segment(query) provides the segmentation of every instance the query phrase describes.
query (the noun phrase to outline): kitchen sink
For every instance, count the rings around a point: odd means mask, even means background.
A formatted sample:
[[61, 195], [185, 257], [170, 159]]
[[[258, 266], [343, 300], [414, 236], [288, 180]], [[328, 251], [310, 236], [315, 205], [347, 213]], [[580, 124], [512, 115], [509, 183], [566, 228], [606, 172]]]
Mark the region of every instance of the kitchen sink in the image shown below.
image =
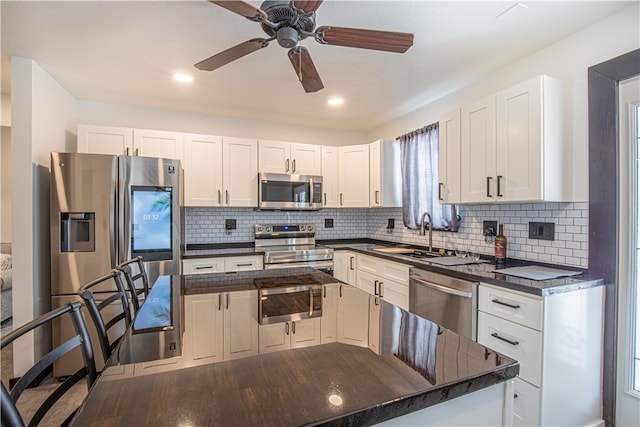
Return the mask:
[[441, 255], [437, 253], [435, 253], [424, 251], [418, 250], [414, 250], [413, 252], [405, 254], [406, 255], [413, 258], [423, 259], [426, 258], [440, 257]]

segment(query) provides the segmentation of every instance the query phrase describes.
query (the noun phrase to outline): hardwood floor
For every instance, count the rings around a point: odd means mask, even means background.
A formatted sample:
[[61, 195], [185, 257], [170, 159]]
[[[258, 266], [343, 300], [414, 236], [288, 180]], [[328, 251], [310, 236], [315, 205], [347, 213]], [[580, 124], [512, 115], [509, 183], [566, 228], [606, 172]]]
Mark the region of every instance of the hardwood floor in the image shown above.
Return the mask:
[[[51, 410], [39, 425], [42, 426], [59, 426], [67, 417], [67, 416], [81, 404], [87, 393], [86, 382], [80, 382], [73, 387]], [[18, 408], [24, 419], [29, 420], [41, 402], [57, 388], [59, 382], [51, 376], [42, 381], [37, 387], [26, 389], [18, 401]], [[0, 373], [3, 384], [8, 388], [9, 379], [13, 377], [13, 352], [12, 345], [10, 345], [1, 351], [0, 358]], [[4, 324], [0, 332], [3, 335], [11, 331], [11, 323]]]

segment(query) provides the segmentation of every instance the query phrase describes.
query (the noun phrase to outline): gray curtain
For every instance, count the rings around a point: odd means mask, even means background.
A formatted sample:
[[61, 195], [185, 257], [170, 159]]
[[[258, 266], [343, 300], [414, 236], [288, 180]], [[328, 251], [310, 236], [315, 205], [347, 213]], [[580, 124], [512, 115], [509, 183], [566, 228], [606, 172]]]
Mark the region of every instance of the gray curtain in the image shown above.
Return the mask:
[[441, 204], [438, 199], [438, 123], [434, 123], [410, 133], [397, 138], [401, 144], [401, 163], [403, 183], [402, 195], [403, 205], [403, 221], [405, 226], [411, 229], [420, 229], [420, 221], [424, 212], [428, 212], [431, 216], [433, 221], [432, 228], [458, 231], [459, 221], [456, 206]]

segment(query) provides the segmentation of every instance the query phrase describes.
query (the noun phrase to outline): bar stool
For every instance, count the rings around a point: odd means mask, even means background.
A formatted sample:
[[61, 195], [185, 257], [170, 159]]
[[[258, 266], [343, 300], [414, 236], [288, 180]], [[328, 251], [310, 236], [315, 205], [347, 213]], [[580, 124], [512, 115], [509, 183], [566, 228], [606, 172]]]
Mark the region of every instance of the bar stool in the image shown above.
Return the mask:
[[128, 295], [123, 283], [120, 270], [114, 269], [110, 273], [92, 281], [80, 287], [77, 293], [81, 296], [85, 303], [86, 307], [95, 326], [105, 364], [130, 326], [132, 321], [129, 305]]
[[[149, 288], [148, 277], [143, 263], [142, 256], [136, 257], [120, 264], [116, 268], [122, 271], [124, 274], [128, 289], [131, 295], [131, 300], [133, 307], [133, 311], [134, 315], [137, 314], [141, 304], [139, 299], [141, 295], [143, 300], [149, 294]], [[137, 288], [136, 285], [140, 285]]]
[[[69, 317], [74, 327], [75, 335], [51, 351], [29, 368], [8, 391], [3, 383], [1, 389], [1, 415], [2, 425], [9, 427], [18, 426], [23, 427], [27, 422], [22, 417], [16, 406], [16, 403], [24, 391], [34, 380], [51, 367], [56, 360], [79, 347], [82, 355], [83, 364], [81, 368], [58, 385], [38, 408], [32, 418], [28, 421], [28, 425], [37, 425], [54, 405], [59, 400], [77, 383], [84, 378], [89, 390], [97, 378], [94, 355], [86, 325], [80, 312], [82, 304], [77, 301], [49, 312], [14, 330], [1, 339], [0, 345], [2, 349], [24, 335], [38, 328], [46, 326], [50, 328], [55, 319]], [[79, 408], [76, 408], [66, 419], [62, 425], [67, 426]]]

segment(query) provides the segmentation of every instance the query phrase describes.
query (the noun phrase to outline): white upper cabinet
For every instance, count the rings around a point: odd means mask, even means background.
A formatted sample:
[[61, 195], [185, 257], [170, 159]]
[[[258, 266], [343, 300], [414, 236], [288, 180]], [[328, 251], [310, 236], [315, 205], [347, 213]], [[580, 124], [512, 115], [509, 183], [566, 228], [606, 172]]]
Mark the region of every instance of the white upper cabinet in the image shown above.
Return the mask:
[[547, 76], [538, 76], [462, 108], [461, 151], [461, 203], [548, 201], [571, 201], [571, 168], [563, 164], [570, 155], [570, 147], [563, 143], [561, 90], [559, 82]]
[[249, 139], [190, 134], [185, 134], [184, 174], [185, 178], [185, 206], [244, 207], [257, 207], [257, 141]]
[[133, 144], [134, 150], [133, 155], [140, 156], [173, 159], [182, 160], [183, 148], [183, 134], [178, 132], [159, 131], [155, 130], [134, 129], [133, 134]]
[[338, 148], [338, 176], [339, 198], [339, 206], [348, 208], [355, 207], [369, 207], [369, 144], [345, 146]]
[[442, 115], [439, 120], [439, 192], [438, 197], [440, 202], [446, 204], [457, 203], [461, 203], [461, 172], [460, 168], [461, 154], [461, 110], [457, 109], [448, 113]]
[[321, 166], [322, 148], [320, 145], [303, 144], [268, 140], [259, 140], [259, 172], [264, 173], [285, 173], [307, 175], [322, 175], [322, 170]]
[[88, 125], [87, 125], [78, 125], [77, 146], [77, 152], [82, 153], [102, 154], [113, 155], [129, 155], [133, 154], [133, 129], [129, 128]]
[[400, 144], [398, 140], [379, 140], [370, 144], [369, 148], [370, 180], [369, 201], [371, 207], [402, 207], [402, 184], [401, 167]]
[[334, 208], [339, 207], [338, 171], [338, 147], [322, 146], [322, 158], [321, 162], [322, 166], [323, 188], [323, 207], [328, 208]]

